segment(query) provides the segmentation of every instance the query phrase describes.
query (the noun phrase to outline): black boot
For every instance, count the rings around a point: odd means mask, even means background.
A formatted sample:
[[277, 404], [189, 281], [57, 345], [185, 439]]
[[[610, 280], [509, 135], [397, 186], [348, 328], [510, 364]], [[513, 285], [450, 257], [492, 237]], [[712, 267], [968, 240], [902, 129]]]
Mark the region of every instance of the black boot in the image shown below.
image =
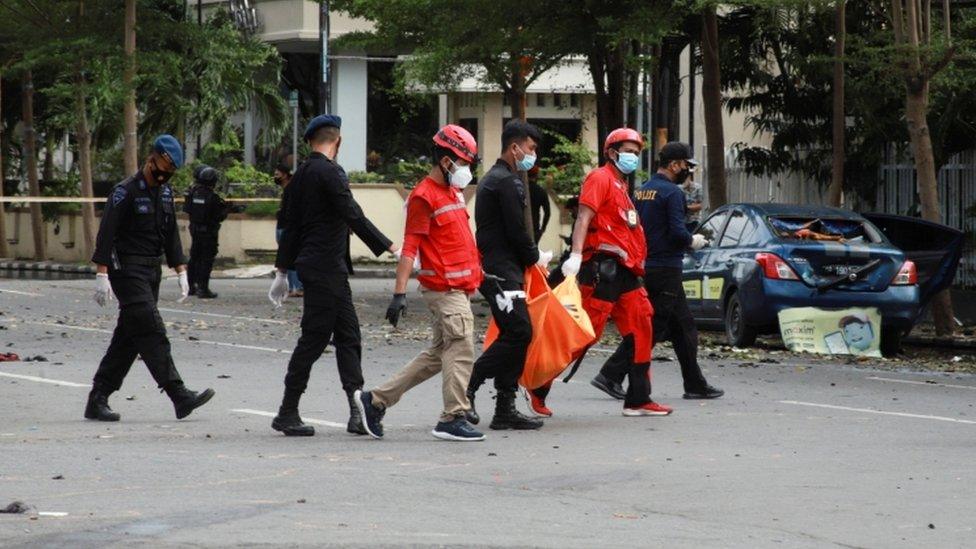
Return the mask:
[[297, 408], [288, 409], [280, 408], [277, 416], [273, 419], [272, 428], [283, 433], [287, 436], [314, 436], [315, 430], [313, 426], [305, 424], [300, 417]]
[[210, 290], [209, 287], [203, 287], [196, 292], [197, 297], [201, 299], [213, 299], [218, 297], [218, 294]]
[[475, 407], [475, 391], [469, 388], [466, 392], [466, 395], [469, 400], [470, 408], [465, 413], [465, 419], [473, 425], [477, 425], [480, 421], [480, 416], [477, 411]]
[[120, 415], [112, 411], [107, 402], [108, 393], [103, 391], [96, 387], [92, 389], [89, 395], [84, 415], [85, 419], [91, 419], [110, 422], [119, 421]]
[[182, 419], [188, 416], [197, 408], [207, 403], [215, 394], [213, 390], [209, 388], [199, 393], [189, 390], [184, 385], [180, 384], [166, 388], [166, 392], [172, 400], [176, 414], [177, 419]]
[[489, 428], [495, 430], [506, 430], [510, 429], [519, 430], [528, 430], [539, 429], [544, 425], [542, 420], [521, 414], [515, 407], [515, 391], [500, 391], [496, 398], [496, 406], [495, 413]]
[[347, 425], [347, 432], [353, 434], [360, 435], [364, 435], [368, 434], [363, 425], [362, 417], [356, 404], [355, 396], [355, 392], [347, 394], [348, 403], [350, 408], [350, 416]]
[[188, 296], [192, 296], [197, 295], [197, 286], [196, 284], [191, 282], [189, 288]]

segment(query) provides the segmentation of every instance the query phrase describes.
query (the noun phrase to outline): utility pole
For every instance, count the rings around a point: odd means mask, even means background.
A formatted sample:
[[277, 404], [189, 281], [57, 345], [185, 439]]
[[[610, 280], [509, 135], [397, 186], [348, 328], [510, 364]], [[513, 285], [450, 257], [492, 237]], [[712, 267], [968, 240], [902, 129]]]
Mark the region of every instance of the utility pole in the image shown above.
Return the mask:
[[319, 23], [320, 29], [321, 78], [319, 84], [319, 113], [331, 113], [331, 108], [330, 99], [331, 99], [329, 75], [328, 45], [329, 33], [329, 0], [321, 0], [320, 5]]

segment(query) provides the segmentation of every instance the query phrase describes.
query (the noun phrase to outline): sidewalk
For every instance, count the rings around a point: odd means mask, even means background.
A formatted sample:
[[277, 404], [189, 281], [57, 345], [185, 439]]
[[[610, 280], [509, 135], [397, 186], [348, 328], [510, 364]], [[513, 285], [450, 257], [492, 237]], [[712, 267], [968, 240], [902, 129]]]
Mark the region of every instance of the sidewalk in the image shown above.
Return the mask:
[[[32, 272], [40, 273], [53, 273], [87, 275], [93, 275], [97, 272], [93, 265], [68, 264], [45, 261], [41, 262], [26, 260], [0, 259], [0, 271], [14, 271], [28, 274]], [[246, 279], [271, 277], [274, 267], [269, 264], [236, 267], [230, 269], [214, 270], [211, 279]], [[365, 264], [360, 266], [354, 265], [355, 278], [395, 278], [395, 268], [374, 264]]]

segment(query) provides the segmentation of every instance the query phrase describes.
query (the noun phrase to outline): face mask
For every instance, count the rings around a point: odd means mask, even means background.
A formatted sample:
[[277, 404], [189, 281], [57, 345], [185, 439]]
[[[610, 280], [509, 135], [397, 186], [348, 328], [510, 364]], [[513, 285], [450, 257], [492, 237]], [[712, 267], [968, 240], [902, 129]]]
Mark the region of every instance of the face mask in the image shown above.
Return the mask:
[[618, 157], [615, 163], [620, 172], [625, 175], [628, 175], [634, 172], [639, 166], [639, 158], [637, 154], [626, 152], [618, 153]]
[[451, 173], [449, 178], [451, 186], [460, 190], [462, 190], [472, 181], [473, 177], [470, 166], [460, 166], [452, 161], [455, 168], [455, 171]]
[[684, 168], [676, 174], [675, 183], [680, 185], [684, 183], [689, 177], [691, 172], [689, 168]]
[[[537, 158], [536, 155], [523, 152], [523, 158], [516, 162], [518, 169], [522, 171], [527, 171], [531, 169], [535, 164]], [[521, 148], [516, 145], [519, 149], [521, 152]]]
[[158, 163], [154, 160], [150, 169], [150, 173], [155, 182], [159, 184], [164, 184], [172, 177], [173, 173], [161, 170], [158, 166]]
[[275, 184], [279, 186], [282, 186], [284, 182], [284, 178], [280, 177], [275, 177], [274, 180]]

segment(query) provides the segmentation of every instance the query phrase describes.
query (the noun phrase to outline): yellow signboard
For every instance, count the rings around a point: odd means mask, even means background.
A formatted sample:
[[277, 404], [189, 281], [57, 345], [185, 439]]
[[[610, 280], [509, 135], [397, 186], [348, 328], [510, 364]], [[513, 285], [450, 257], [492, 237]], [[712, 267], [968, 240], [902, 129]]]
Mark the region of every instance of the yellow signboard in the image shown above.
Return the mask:
[[880, 357], [881, 316], [877, 308], [851, 308], [840, 310], [825, 310], [811, 307], [785, 309], [779, 313], [779, 325], [784, 344], [791, 351], [833, 355], [840, 354]]
[[724, 286], [724, 278], [718, 278], [710, 279], [706, 277], [704, 291], [705, 293], [703, 297], [705, 299], [716, 300], [721, 299]]
[[702, 282], [699, 280], [688, 280], [683, 282], [683, 288], [687, 299], [700, 299], [702, 290]]

